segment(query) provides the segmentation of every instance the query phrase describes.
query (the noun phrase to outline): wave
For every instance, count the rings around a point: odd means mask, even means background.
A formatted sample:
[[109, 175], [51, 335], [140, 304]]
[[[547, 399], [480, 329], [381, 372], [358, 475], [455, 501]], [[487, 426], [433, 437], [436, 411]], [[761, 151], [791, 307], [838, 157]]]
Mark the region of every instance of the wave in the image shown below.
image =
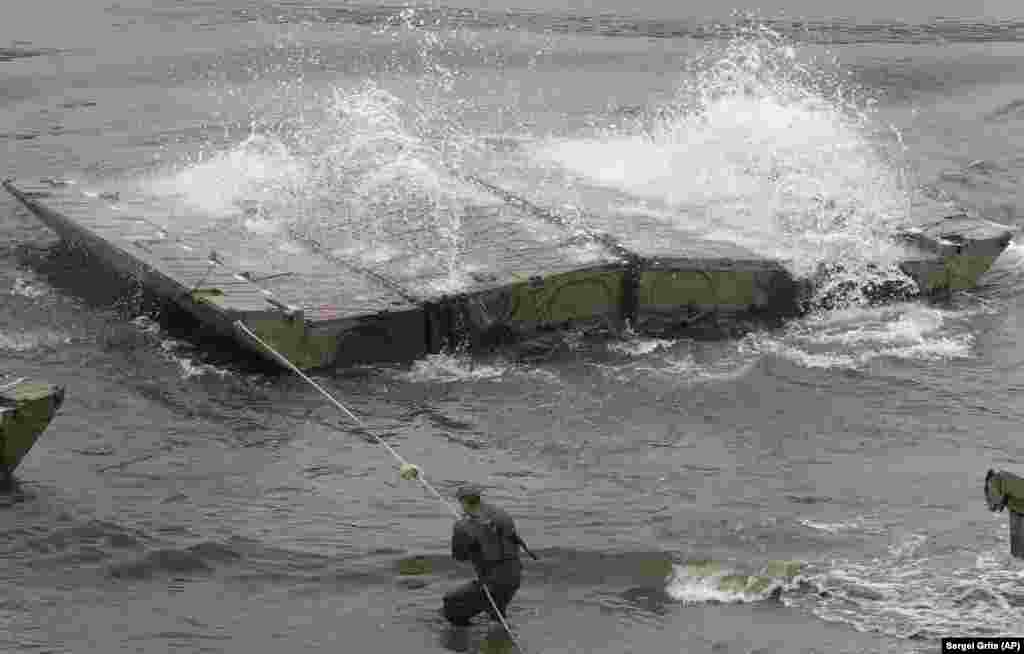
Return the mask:
[[999, 120], [1024, 115], [1024, 99], [1016, 99], [999, 107], [985, 116], [986, 120]]
[[860, 631], [884, 633], [912, 639], [934, 639], [953, 633], [964, 635], [991, 635], [1020, 631], [1020, 608], [1024, 603], [1018, 589], [1024, 570], [1008, 555], [995, 554], [986, 546], [979, 551], [957, 546], [954, 553], [941, 552], [926, 535], [911, 533], [894, 542], [883, 556], [867, 561], [837, 560], [810, 581], [816, 592], [794, 598], [794, 603], [808, 609], [822, 620], [847, 623]]
[[212, 572], [212, 568], [199, 557], [177, 550], [169, 549], [167, 550], [158, 550], [147, 555], [141, 560], [119, 563], [110, 566], [108, 573], [111, 577], [123, 579], [139, 579], [148, 578], [160, 573], [187, 574]]
[[430, 383], [473, 382], [497, 379], [503, 377], [513, 369], [512, 365], [499, 363], [485, 364], [470, 357], [441, 353], [427, 356], [414, 362], [410, 370], [397, 375], [405, 381], [415, 383]]
[[33, 299], [52, 295], [53, 291], [52, 287], [38, 280], [19, 276], [15, 280], [10, 291], [11, 294]]
[[[715, 22], [701, 22], [694, 19], [642, 18], [605, 12], [596, 15], [554, 11], [481, 9], [438, 5], [428, 8], [412, 9], [402, 4], [348, 4], [344, 6], [299, 6], [277, 2], [255, 9], [248, 8], [222, 12], [215, 20], [234, 23], [263, 22], [276, 24], [333, 23], [380, 27], [402, 22], [444, 30], [461, 28], [519, 30], [559, 34], [590, 34], [608, 37], [657, 39], [690, 38], [720, 38], [727, 34], [730, 26]], [[1021, 41], [1024, 37], [1024, 22], [1015, 20], [984, 21], [943, 17], [930, 22], [882, 21], [861, 22], [851, 18], [807, 19], [783, 17], [759, 21], [809, 42], [844, 44], [849, 43], [901, 43]]]
[[975, 354], [975, 338], [969, 323], [973, 316], [999, 311], [998, 305], [976, 298], [965, 298], [966, 306], [961, 308], [938, 307], [914, 303], [904, 303], [875, 307], [854, 307], [818, 312], [792, 322], [777, 330], [751, 332], [740, 339], [706, 353], [684, 338], [673, 342], [642, 338], [610, 344], [608, 349], [629, 355], [624, 361], [594, 362], [588, 364], [600, 373], [625, 385], [633, 383], [639, 377], [649, 377], [675, 384], [706, 384], [743, 378], [767, 358], [783, 359], [803, 368], [860, 370], [881, 359], [917, 362], [945, 361], [972, 358]]
[[[135, 328], [135, 337], [142, 339], [141, 343], [133, 344], [133, 347], [153, 347], [163, 359], [176, 365], [180, 370], [180, 379], [185, 380], [211, 375], [223, 379], [229, 377], [238, 377], [237, 371], [202, 360], [204, 353], [198, 344], [169, 336], [155, 319], [143, 315], [132, 319], [129, 324]], [[104, 336], [105, 344], [122, 347], [131, 339], [123, 336], [111, 342], [110, 337]]]
[[50, 49], [44, 49], [24, 47], [0, 47], [0, 62], [8, 62], [18, 59], [35, 57], [58, 53], [58, 50]]
[[46, 534], [26, 538], [22, 543], [23, 548], [42, 554], [60, 552], [83, 546], [104, 546], [114, 548], [127, 548], [140, 546], [149, 539], [144, 534], [136, 530], [126, 528], [118, 524], [100, 520], [91, 520], [82, 524], [56, 529]]
[[72, 343], [74, 339], [69, 335], [53, 330], [40, 330], [20, 332], [0, 332], [0, 351], [25, 352], [46, 348], [54, 348]]
[[669, 339], [639, 336], [635, 335], [626, 340], [612, 342], [607, 345], [609, 351], [627, 355], [633, 357], [643, 356], [658, 351], [667, 350], [676, 345], [676, 341]]
[[[762, 22], [741, 30], [732, 40], [709, 47], [690, 62], [672, 100], [638, 118], [609, 125], [590, 136], [552, 139], [531, 149], [529, 165], [544, 172], [545, 180], [531, 180], [530, 199], [541, 206], [577, 205], [599, 229], [628, 234], [626, 244], [641, 250], [660, 247], [657, 231], [646, 226], [650, 223], [715, 241], [731, 242], [760, 256], [779, 260], [794, 276], [814, 278], [829, 269], [836, 282], [822, 291], [843, 296], [836, 302], [866, 303], [859, 295], [865, 280], [883, 284], [913, 283], [897, 267], [903, 251], [890, 241], [894, 227], [909, 223], [916, 191], [909, 187], [900, 160], [876, 116], [876, 92], [855, 82], [849, 73], [832, 71], [826, 62], [806, 63], [795, 42]], [[627, 232], [633, 223], [645, 226]]]
[[860, 369], [881, 358], [926, 361], [961, 359], [973, 356], [974, 336], [960, 324], [969, 315], [992, 310], [982, 305], [962, 312], [912, 303], [870, 308], [853, 308], [817, 314], [795, 322], [776, 333], [753, 333], [745, 339], [746, 347], [756, 352], [781, 358], [806, 368], [833, 368]]
[[[275, 25], [342, 24], [380, 29], [398, 25], [442, 31], [458, 29], [530, 31], [545, 34], [579, 34], [623, 38], [662, 39], [690, 38], [694, 39], [727, 38], [732, 25], [713, 20], [702, 21], [691, 18], [646, 18], [603, 12], [598, 14], [548, 10], [467, 8], [436, 4], [430, 7], [412, 8], [405, 4], [350, 3], [321, 6], [287, 2], [267, 3], [257, 7], [235, 8], [216, 8], [204, 3], [200, 6], [168, 8], [141, 8], [119, 7], [109, 10], [112, 14], [125, 16], [134, 15], [187, 23], [202, 28], [220, 25], [263, 23]], [[1024, 20], [980, 20], [947, 17], [925, 22], [886, 20], [860, 21], [850, 17], [806, 18], [781, 16], [776, 18], [758, 18], [761, 22], [804, 42], [831, 44], [876, 43], [1018, 42], [1024, 39]], [[0, 48], [0, 59], [50, 54], [53, 50], [22, 48]]]

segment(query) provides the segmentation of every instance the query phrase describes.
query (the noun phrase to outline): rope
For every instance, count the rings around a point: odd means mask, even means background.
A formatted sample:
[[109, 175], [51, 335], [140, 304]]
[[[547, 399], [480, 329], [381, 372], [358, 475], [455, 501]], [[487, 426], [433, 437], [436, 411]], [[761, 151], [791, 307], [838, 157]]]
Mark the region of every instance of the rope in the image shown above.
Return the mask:
[[[278, 359], [285, 366], [300, 377], [314, 388], [330, 402], [370, 435], [376, 442], [382, 446], [403, 466], [412, 466], [417, 470], [416, 477], [424, 487], [443, 503], [456, 518], [460, 517], [459, 511], [447, 500], [440, 493], [437, 489], [426, 480], [418, 466], [414, 466], [407, 461], [393, 448], [370, 430], [367, 425], [323, 388], [299, 369], [284, 356], [257, 336], [240, 320], [236, 320], [234, 324], [236, 326]], [[478, 576], [478, 580], [495, 614], [512, 641], [521, 654], [525, 654], [525, 650], [517, 640], [511, 628], [498, 608], [489, 589], [483, 579]]]

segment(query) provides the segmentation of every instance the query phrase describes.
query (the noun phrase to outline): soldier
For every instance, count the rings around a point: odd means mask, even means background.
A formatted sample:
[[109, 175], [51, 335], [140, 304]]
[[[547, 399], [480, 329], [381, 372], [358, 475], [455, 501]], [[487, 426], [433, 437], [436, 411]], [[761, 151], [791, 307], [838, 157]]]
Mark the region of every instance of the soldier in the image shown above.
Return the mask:
[[443, 614], [454, 625], [467, 626], [472, 617], [486, 610], [493, 620], [499, 619], [481, 584], [485, 583], [503, 619], [508, 604], [520, 586], [522, 566], [518, 550], [520, 545], [526, 547], [516, 532], [514, 522], [506, 512], [481, 500], [481, 489], [473, 484], [459, 489], [456, 495], [465, 514], [453, 527], [452, 554], [457, 561], [472, 561], [479, 578], [445, 594]]

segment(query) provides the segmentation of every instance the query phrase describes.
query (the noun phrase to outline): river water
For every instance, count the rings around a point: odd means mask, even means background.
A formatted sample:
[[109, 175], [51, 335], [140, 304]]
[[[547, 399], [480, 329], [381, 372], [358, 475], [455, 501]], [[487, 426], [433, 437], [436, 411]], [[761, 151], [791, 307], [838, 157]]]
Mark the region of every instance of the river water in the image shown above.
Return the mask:
[[[991, 3], [776, 3], [753, 17], [716, 3], [480, 3], [470, 0], [421, 7], [321, 2], [38, 0], [20, 5], [0, 26], [0, 136], [3, 176], [60, 177], [137, 187], [181, 199], [219, 221], [260, 209], [246, 228], [271, 234], [283, 224], [317, 233], [360, 234], [365, 252], [386, 251], [375, 223], [382, 209], [411, 212], [431, 226], [457, 274], [460, 231], [448, 170], [479, 171], [565, 211], [647, 211], [781, 257], [799, 275], [831, 261], [856, 275], [887, 261], [880, 234], [906, 220], [919, 197], [950, 200], [1015, 227], [1024, 220], [1024, 13], [1017, 2]], [[509, 619], [526, 652], [690, 653], [935, 652], [942, 636], [1024, 635], [1022, 566], [1008, 556], [1006, 516], [987, 512], [980, 487], [987, 468], [1023, 469], [1024, 353], [1016, 335], [1024, 319], [1024, 249], [1013, 243], [977, 288], [944, 302], [864, 306], [856, 297], [778, 329], [718, 341], [632, 337], [612, 341], [571, 334], [547, 352], [468, 357], [455, 352], [401, 364], [320, 372], [315, 377], [447, 493], [468, 479], [510, 512], [540, 561], [529, 561]], [[0, 505], [0, 650], [7, 652], [360, 652], [512, 651], [498, 629], [451, 632], [436, 615], [441, 595], [472, 573], [447, 557], [451, 518], [434, 498], [399, 477], [392, 458], [301, 381], [225, 355], [173, 322], [154, 320], [129, 289], [90, 270], [49, 231], [7, 197], [0, 199], [0, 367], [68, 386], [62, 410], [18, 471], [20, 490]], [[777, 559], [801, 562], [801, 575], [752, 592], [725, 589], [691, 562], [713, 559], [724, 573], [753, 574]], [[424, 576], [399, 574], [410, 557], [428, 570]]]

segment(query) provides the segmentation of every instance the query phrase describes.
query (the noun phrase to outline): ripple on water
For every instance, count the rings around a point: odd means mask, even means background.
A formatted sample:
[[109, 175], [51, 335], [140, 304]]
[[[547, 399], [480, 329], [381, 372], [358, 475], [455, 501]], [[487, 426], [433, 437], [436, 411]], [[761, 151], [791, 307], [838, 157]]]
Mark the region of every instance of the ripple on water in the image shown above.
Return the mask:
[[14, 295], [34, 299], [48, 296], [53, 293], [53, 289], [46, 284], [36, 279], [33, 279], [22, 276], [18, 276], [13, 283], [10, 293]]
[[233, 371], [227, 368], [201, 361], [201, 354], [197, 349], [196, 345], [187, 341], [167, 336], [159, 324], [147, 316], [139, 316], [129, 322], [143, 335], [153, 338], [159, 352], [164, 359], [175, 364], [181, 371], [180, 377], [184, 380], [210, 375], [223, 378], [233, 375]]
[[792, 603], [803, 606], [822, 619], [846, 623], [861, 631], [880, 632], [901, 637], [936, 638], [953, 634], [965, 636], [1019, 633], [1024, 625], [1018, 588], [1024, 577], [1020, 562], [988, 550], [979, 551], [975, 557], [962, 557], [962, 550], [952, 554], [936, 553], [925, 534], [911, 533], [897, 540], [882, 556], [869, 560], [836, 560], [812, 581], [818, 593], [791, 597]]
[[468, 356], [441, 353], [429, 355], [414, 362], [410, 370], [397, 374], [404, 381], [416, 383], [445, 382], [462, 382], [483, 381], [501, 378], [513, 370], [513, 365], [505, 363], [494, 363], [488, 364], [482, 363]]
[[0, 351], [19, 352], [26, 352], [46, 348], [54, 348], [74, 342], [74, 337], [62, 332], [48, 329], [38, 329], [27, 331], [0, 331]]
[[696, 384], [726, 381], [742, 378], [751, 371], [761, 357], [759, 353], [744, 347], [742, 342], [727, 344], [706, 354], [695, 350], [691, 341], [686, 340], [672, 341], [661, 339], [636, 338], [626, 342], [610, 345], [609, 349], [628, 354], [630, 358], [624, 362], [590, 364], [605, 375], [624, 384], [633, 383], [637, 377], [648, 377], [660, 382], [669, 382], [675, 384]]
[[792, 323], [778, 333], [757, 333], [746, 337], [746, 344], [751, 350], [779, 357], [807, 368], [834, 368], [859, 369], [880, 358], [892, 358], [916, 361], [934, 361], [971, 357], [975, 337], [963, 327], [963, 320], [975, 312], [942, 309], [916, 303], [907, 303], [879, 308], [853, 308], [820, 314]]

